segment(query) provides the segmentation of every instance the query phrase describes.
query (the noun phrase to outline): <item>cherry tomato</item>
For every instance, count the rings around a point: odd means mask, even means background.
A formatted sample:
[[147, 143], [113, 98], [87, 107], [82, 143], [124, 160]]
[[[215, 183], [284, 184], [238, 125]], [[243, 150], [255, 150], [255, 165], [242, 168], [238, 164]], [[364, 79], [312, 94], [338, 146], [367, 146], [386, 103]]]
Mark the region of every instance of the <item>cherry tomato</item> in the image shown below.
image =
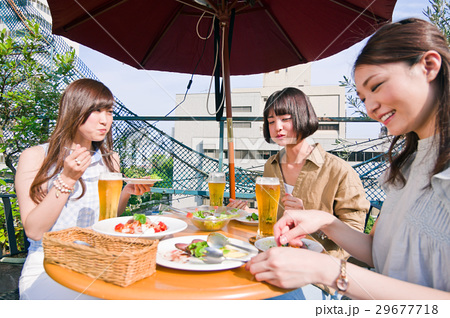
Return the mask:
[[122, 231], [124, 228], [125, 227], [124, 224], [120, 223], [115, 226], [115, 231], [118, 232], [122, 232]]
[[161, 222], [158, 223], [158, 224], [161, 231], [163, 231], [167, 230], [167, 225], [165, 223]]
[[193, 213], [189, 212], [187, 214], [187, 218], [193, 218]]

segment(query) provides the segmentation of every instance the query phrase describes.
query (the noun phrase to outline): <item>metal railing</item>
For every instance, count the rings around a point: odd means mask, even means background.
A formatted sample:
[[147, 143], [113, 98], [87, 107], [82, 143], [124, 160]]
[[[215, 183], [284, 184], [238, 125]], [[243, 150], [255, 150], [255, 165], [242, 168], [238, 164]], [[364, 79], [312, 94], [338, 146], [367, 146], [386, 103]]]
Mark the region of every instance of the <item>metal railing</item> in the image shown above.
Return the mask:
[[12, 194], [0, 194], [0, 198], [2, 199], [3, 209], [5, 217], [5, 227], [8, 240], [9, 250], [8, 254], [2, 254], [2, 250], [0, 248], [0, 258], [11, 256], [26, 252], [28, 249], [29, 243], [26, 236], [25, 232], [22, 228], [23, 233], [24, 243], [23, 241], [24, 250], [19, 250], [16, 238], [16, 228], [14, 224], [14, 220], [12, 212], [11, 202], [11, 198], [15, 198], [16, 196]]

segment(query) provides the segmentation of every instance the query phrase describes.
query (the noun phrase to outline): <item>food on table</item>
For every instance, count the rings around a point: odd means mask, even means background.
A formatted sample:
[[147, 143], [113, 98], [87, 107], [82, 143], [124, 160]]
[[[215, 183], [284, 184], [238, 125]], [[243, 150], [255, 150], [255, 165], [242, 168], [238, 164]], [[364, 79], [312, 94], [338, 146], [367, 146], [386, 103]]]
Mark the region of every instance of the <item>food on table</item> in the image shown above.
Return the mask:
[[[190, 256], [201, 258], [205, 255], [205, 248], [209, 246], [206, 240], [196, 239], [189, 244], [183, 243], [176, 243], [175, 246], [178, 249], [186, 253]], [[224, 246], [226, 247], [220, 248], [225, 256], [235, 258], [239, 258], [247, 255], [248, 253], [231, 248], [228, 246]]]
[[[261, 251], [265, 251], [271, 248], [276, 247], [277, 247], [277, 244], [274, 238], [275, 237], [268, 237], [257, 240], [255, 243], [255, 247], [256, 247]], [[305, 249], [310, 249], [310, 245], [309, 240], [302, 240], [304, 245], [300, 246], [296, 246], [287, 244], [282, 245], [282, 247], [300, 248]]]
[[145, 234], [162, 232], [167, 230], [167, 225], [162, 222], [152, 222], [143, 214], [134, 214], [133, 218], [129, 219], [126, 223], [120, 223], [115, 226], [115, 232], [130, 234], [134, 234], [147, 233]]
[[[239, 217], [239, 213], [233, 214], [229, 214], [225, 211], [218, 214], [217, 213], [218, 206], [215, 206], [214, 209], [206, 210], [200, 210], [196, 209], [192, 214], [192, 216], [197, 219], [192, 219], [193, 224], [199, 228], [203, 230], [210, 231], [219, 230], [225, 226], [231, 218]], [[237, 212], [239, 209], [233, 209], [229, 212]], [[205, 219], [203, 220], [197, 220], [199, 219]]]
[[[234, 214], [227, 214], [227, 212], [221, 212], [220, 215], [216, 216], [216, 211], [218, 207], [219, 206], [215, 206], [214, 209], [206, 210], [198, 210], [196, 209], [194, 213], [193, 211], [193, 216], [198, 218], [209, 219], [227, 219], [237, 217], [240, 215], [238, 213]], [[239, 210], [237, 209], [232, 209], [231, 212], [236, 212]]]
[[246, 220], [251, 221], [258, 221], [258, 214], [254, 213], [250, 214], [246, 216]]

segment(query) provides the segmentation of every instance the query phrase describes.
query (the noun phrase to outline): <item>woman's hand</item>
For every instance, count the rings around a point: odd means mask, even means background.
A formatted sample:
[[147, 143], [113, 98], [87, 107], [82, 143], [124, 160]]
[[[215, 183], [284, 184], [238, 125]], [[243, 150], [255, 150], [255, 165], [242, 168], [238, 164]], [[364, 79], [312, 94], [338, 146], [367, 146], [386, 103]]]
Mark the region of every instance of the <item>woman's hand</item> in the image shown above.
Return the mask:
[[[145, 193], [150, 191], [154, 184], [133, 184], [129, 183], [123, 188], [122, 192], [124, 192], [131, 195], [141, 195]], [[142, 179], [151, 179], [151, 176], [145, 176], [147, 177], [143, 177]]]
[[86, 148], [81, 146], [77, 144], [72, 152], [65, 158], [63, 171], [61, 173], [63, 179], [69, 186], [73, 186], [81, 177], [84, 173], [91, 163], [92, 157], [90, 153]]
[[329, 213], [323, 211], [313, 210], [286, 210], [283, 216], [274, 226], [274, 234], [276, 242], [280, 246], [288, 243], [293, 246], [303, 246], [301, 239], [305, 237], [306, 235], [317, 231], [327, 225], [332, 223], [335, 217]]
[[245, 268], [252, 273], [257, 281], [265, 281], [281, 288], [299, 288], [308, 284], [317, 282], [318, 278], [315, 272], [319, 267], [321, 254], [303, 249], [279, 247], [274, 247], [254, 257], [246, 264]]
[[286, 211], [287, 210], [303, 210], [304, 208], [303, 201], [300, 199], [296, 197], [292, 196], [292, 194], [287, 193], [281, 198], [281, 202], [284, 206]]
[[150, 191], [153, 185], [154, 184], [128, 184], [123, 188], [122, 192], [124, 192], [131, 195], [141, 195], [145, 193]]
[[230, 198], [229, 200], [229, 204], [226, 206], [228, 207], [245, 210], [245, 211], [250, 212], [254, 209], [250, 209], [247, 205], [247, 201], [241, 200], [237, 200]]

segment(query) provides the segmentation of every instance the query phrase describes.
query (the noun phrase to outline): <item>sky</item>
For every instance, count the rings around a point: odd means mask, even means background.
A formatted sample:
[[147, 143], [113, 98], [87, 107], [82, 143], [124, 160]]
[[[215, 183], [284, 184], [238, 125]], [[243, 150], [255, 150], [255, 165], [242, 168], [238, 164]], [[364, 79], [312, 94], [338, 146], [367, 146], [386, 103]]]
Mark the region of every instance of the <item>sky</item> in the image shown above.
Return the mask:
[[[110, 88], [115, 96], [131, 111], [140, 116], [164, 116], [176, 106], [176, 95], [185, 93], [191, 74], [186, 74], [139, 70], [124, 64], [86, 47], [80, 45], [80, 58], [102, 82]], [[339, 81], [343, 80], [344, 75], [350, 78], [353, 63], [365, 40], [333, 56], [312, 63], [311, 80], [311, 85], [339, 85]], [[398, 0], [394, 9], [393, 22], [409, 17], [425, 18], [423, 11], [429, 4], [429, 0]], [[347, 124], [347, 138], [377, 138], [381, 124], [376, 123], [370, 124], [364, 123], [356, 124]], [[262, 87], [262, 73], [257, 75], [231, 76], [231, 88], [245, 88]], [[188, 93], [207, 93], [211, 77], [194, 75], [192, 85]], [[170, 134], [173, 122], [160, 122], [155, 125]]]

